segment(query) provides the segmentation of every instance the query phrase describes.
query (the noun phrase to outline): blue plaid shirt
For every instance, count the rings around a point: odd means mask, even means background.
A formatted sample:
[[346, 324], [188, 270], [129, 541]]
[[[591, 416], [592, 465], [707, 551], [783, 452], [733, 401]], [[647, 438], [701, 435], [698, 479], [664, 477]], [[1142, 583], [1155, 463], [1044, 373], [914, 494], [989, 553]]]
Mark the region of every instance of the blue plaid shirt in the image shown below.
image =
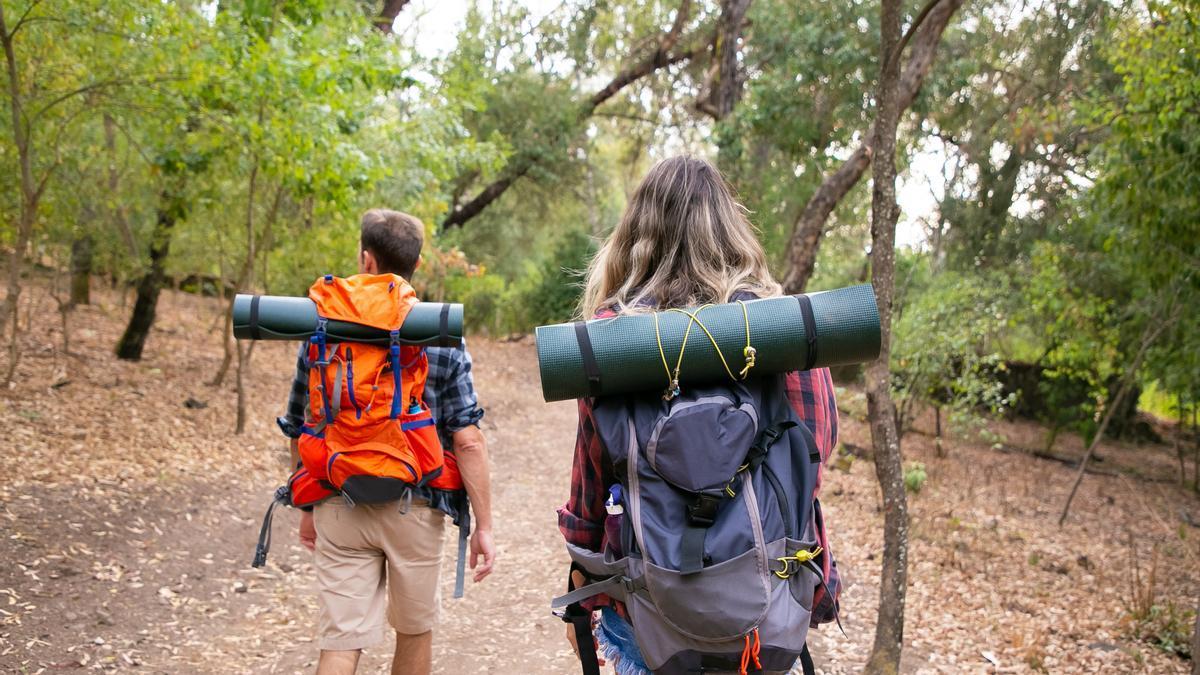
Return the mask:
[[[485, 411], [479, 407], [471, 373], [472, 361], [464, 339], [462, 348], [430, 347], [425, 350], [430, 364], [423, 398], [436, 420], [439, 437], [444, 448], [452, 449], [452, 434], [471, 425], [477, 425]], [[294, 439], [300, 437], [300, 427], [304, 424], [308, 403], [308, 379], [310, 367], [306, 359], [307, 347], [302, 344], [298, 356], [295, 375], [288, 398], [286, 414], [276, 420], [284, 435]]]

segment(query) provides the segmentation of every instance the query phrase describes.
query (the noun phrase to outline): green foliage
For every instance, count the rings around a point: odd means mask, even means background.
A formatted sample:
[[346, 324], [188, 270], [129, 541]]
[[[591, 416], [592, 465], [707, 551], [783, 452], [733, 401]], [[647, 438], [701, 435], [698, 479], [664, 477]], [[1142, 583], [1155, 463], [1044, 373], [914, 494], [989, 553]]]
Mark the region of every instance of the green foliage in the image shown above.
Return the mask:
[[[1200, 299], [1200, 200], [1200, 114], [1200, 28], [1194, 5], [1184, 2], [1151, 2], [1149, 22], [1127, 21], [1114, 26], [1114, 38], [1105, 45], [1104, 53], [1120, 83], [1111, 91], [1096, 92], [1079, 106], [1094, 124], [1105, 126], [1109, 132], [1094, 152], [1098, 178], [1087, 205], [1092, 216], [1094, 244], [1111, 267], [1126, 272], [1121, 278], [1132, 310], [1123, 324], [1127, 344], [1141, 327], [1167, 320], [1166, 306], [1193, 308]], [[1200, 321], [1194, 311], [1183, 310], [1155, 346], [1147, 361], [1146, 373], [1169, 391], [1192, 401], [1200, 397]]]
[[910, 462], [905, 468], [903, 477], [906, 490], [914, 494], [919, 493], [927, 480], [927, 475], [924, 464], [920, 462]]
[[948, 408], [963, 419], [970, 419], [978, 409], [999, 413], [1010, 403], [997, 376], [1003, 365], [1001, 347], [1004, 334], [1016, 319], [1009, 312], [1009, 278], [998, 274], [985, 277], [946, 272], [921, 281], [912, 278], [928, 275], [927, 261], [918, 259], [897, 264], [897, 278], [908, 278], [910, 284], [919, 284], [920, 292], [909, 284], [905, 294], [914, 296], [904, 305], [895, 322], [892, 355], [893, 387], [898, 404], [899, 425], [901, 429], [910, 421], [917, 401], [929, 401]]
[[583, 274], [589, 261], [595, 250], [593, 240], [583, 232], [568, 232], [539, 267], [530, 267], [529, 272], [514, 284], [511, 300], [516, 306], [521, 325], [527, 330], [537, 326], [568, 321], [576, 315], [582, 290]]

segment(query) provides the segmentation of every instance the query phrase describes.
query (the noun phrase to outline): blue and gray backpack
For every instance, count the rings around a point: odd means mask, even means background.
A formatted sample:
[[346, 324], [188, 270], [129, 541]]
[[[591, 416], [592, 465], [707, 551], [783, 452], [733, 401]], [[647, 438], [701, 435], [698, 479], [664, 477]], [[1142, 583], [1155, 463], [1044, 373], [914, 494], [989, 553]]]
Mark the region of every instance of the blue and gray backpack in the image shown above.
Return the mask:
[[[590, 583], [554, 600], [553, 607], [565, 609], [565, 619], [575, 624], [585, 673], [596, 667], [590, 631], [590, 613], [581, 609], [580, 601], [603, 593], [624, 604], [645, 664], [656, 674], [787, 671], [800, 659], [806, 673], [813, 672], [805, 641], [810, 625], [828, 620], [820, 607], [814, 620], [814, 596], [832, 562], [819, 544], [820, 512], [814, 494], [821, 458], [811, 430], [799, 420], [787, 399], [783, 375], [686, 390], [669, 400], [656, 394], [597, 398], [593, 409], [596, 428], [619, 483], [620, 509], [619, 539], [598, 553], [567, 544], [574, 570], [582, 571]], [[824, 589], [835, 610], [836, 595]]]

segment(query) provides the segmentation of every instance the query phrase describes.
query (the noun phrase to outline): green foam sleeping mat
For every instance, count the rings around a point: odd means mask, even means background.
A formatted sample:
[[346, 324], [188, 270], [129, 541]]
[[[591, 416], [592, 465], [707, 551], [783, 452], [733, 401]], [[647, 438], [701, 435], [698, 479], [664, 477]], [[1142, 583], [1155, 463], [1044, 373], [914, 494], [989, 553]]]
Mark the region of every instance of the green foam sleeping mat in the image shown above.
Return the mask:
[[[535, 332], [543, 396], [547, 402], [584, 397], [668, 389], [686, 331], [687, 341], [679, 371], [679, 385], [697, 385], [728, 380], [729, 375], [706, 332], [688, 316], [675, 310], [538, 327]], [[834, 290], [709, 306], [698, 312], [689, 308], [715, 340], [731, 372], [737, 376], [745, 365], [746, 321], [748, 317], [755, 363], [748, 376], [873, 361], [880, 352], [880, 323], [874, 291], [868, 284]], [[656, 316], [662, 347], [661, 353], [655, 326]]]
[[[286, 340], [306, 340], [313, 334], [317, 323], [316, 304], [307, 297], [261, 296], [240, 294], [235, 297], [233, 311], [233, 332], [236, 339]], [[456, 347], [461, 346], [463, 334], [463, 308], [462, 304], [420, 302], [413, 307], [400, 329], [400, 338], [403, 343], [412, 345]], [[332, 342], [345, 341], [386, 344], [389, 340], [389, 332], [349, 322], [329, 321], [327, 327], [328, 340]]]

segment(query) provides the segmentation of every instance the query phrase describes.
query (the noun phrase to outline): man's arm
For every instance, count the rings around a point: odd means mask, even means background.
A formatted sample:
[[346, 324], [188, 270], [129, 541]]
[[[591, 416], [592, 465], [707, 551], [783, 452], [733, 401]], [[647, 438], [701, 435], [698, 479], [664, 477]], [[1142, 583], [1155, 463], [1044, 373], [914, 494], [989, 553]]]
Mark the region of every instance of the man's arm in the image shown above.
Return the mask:
[[478, 425], [485, 412], [479, 406], [472, 375], [472, 360], [464, 342], [460, 349], [431, 349], [431, 377], [437, 389], [437, 408], [435, 412], [440, 430], [449, 435], [449, 442], [457, 460], [458, 467], [476, 520], [470, 543], [471, 549], [470, 563], [476, 583], [486, 577], [492, 570], [496, 556], [493, 539], [490, 486], [490, 468], [486, 441]]
[[[298, 439], [308, 401], [308, 382], [309, 368], [306, 358], [306, 346], [302, 344], [298, 352], [295, 374], [289, 394], [285, 415], [276, 420], [282, 432], [289, 438], [289, 469], [298, 467], [301, 462], [298, 449]], [[314, 550], [316, 533], [311, 510], [305, 510], [301, 513], [299, 527], [299, 539], [304, 547]]]
[[471, 539], [470, 567], [475, 571], [474, 579], [477, 583], [490, 574], [493, 568], [496, 556], [492, 530], [493, 525], [491, 509], [489, 456], [485, 437], [477, 426], [472, 425], [454, 432], [452, 436], [453, 446], [459, 469], [474, 514], [475, 524]]

